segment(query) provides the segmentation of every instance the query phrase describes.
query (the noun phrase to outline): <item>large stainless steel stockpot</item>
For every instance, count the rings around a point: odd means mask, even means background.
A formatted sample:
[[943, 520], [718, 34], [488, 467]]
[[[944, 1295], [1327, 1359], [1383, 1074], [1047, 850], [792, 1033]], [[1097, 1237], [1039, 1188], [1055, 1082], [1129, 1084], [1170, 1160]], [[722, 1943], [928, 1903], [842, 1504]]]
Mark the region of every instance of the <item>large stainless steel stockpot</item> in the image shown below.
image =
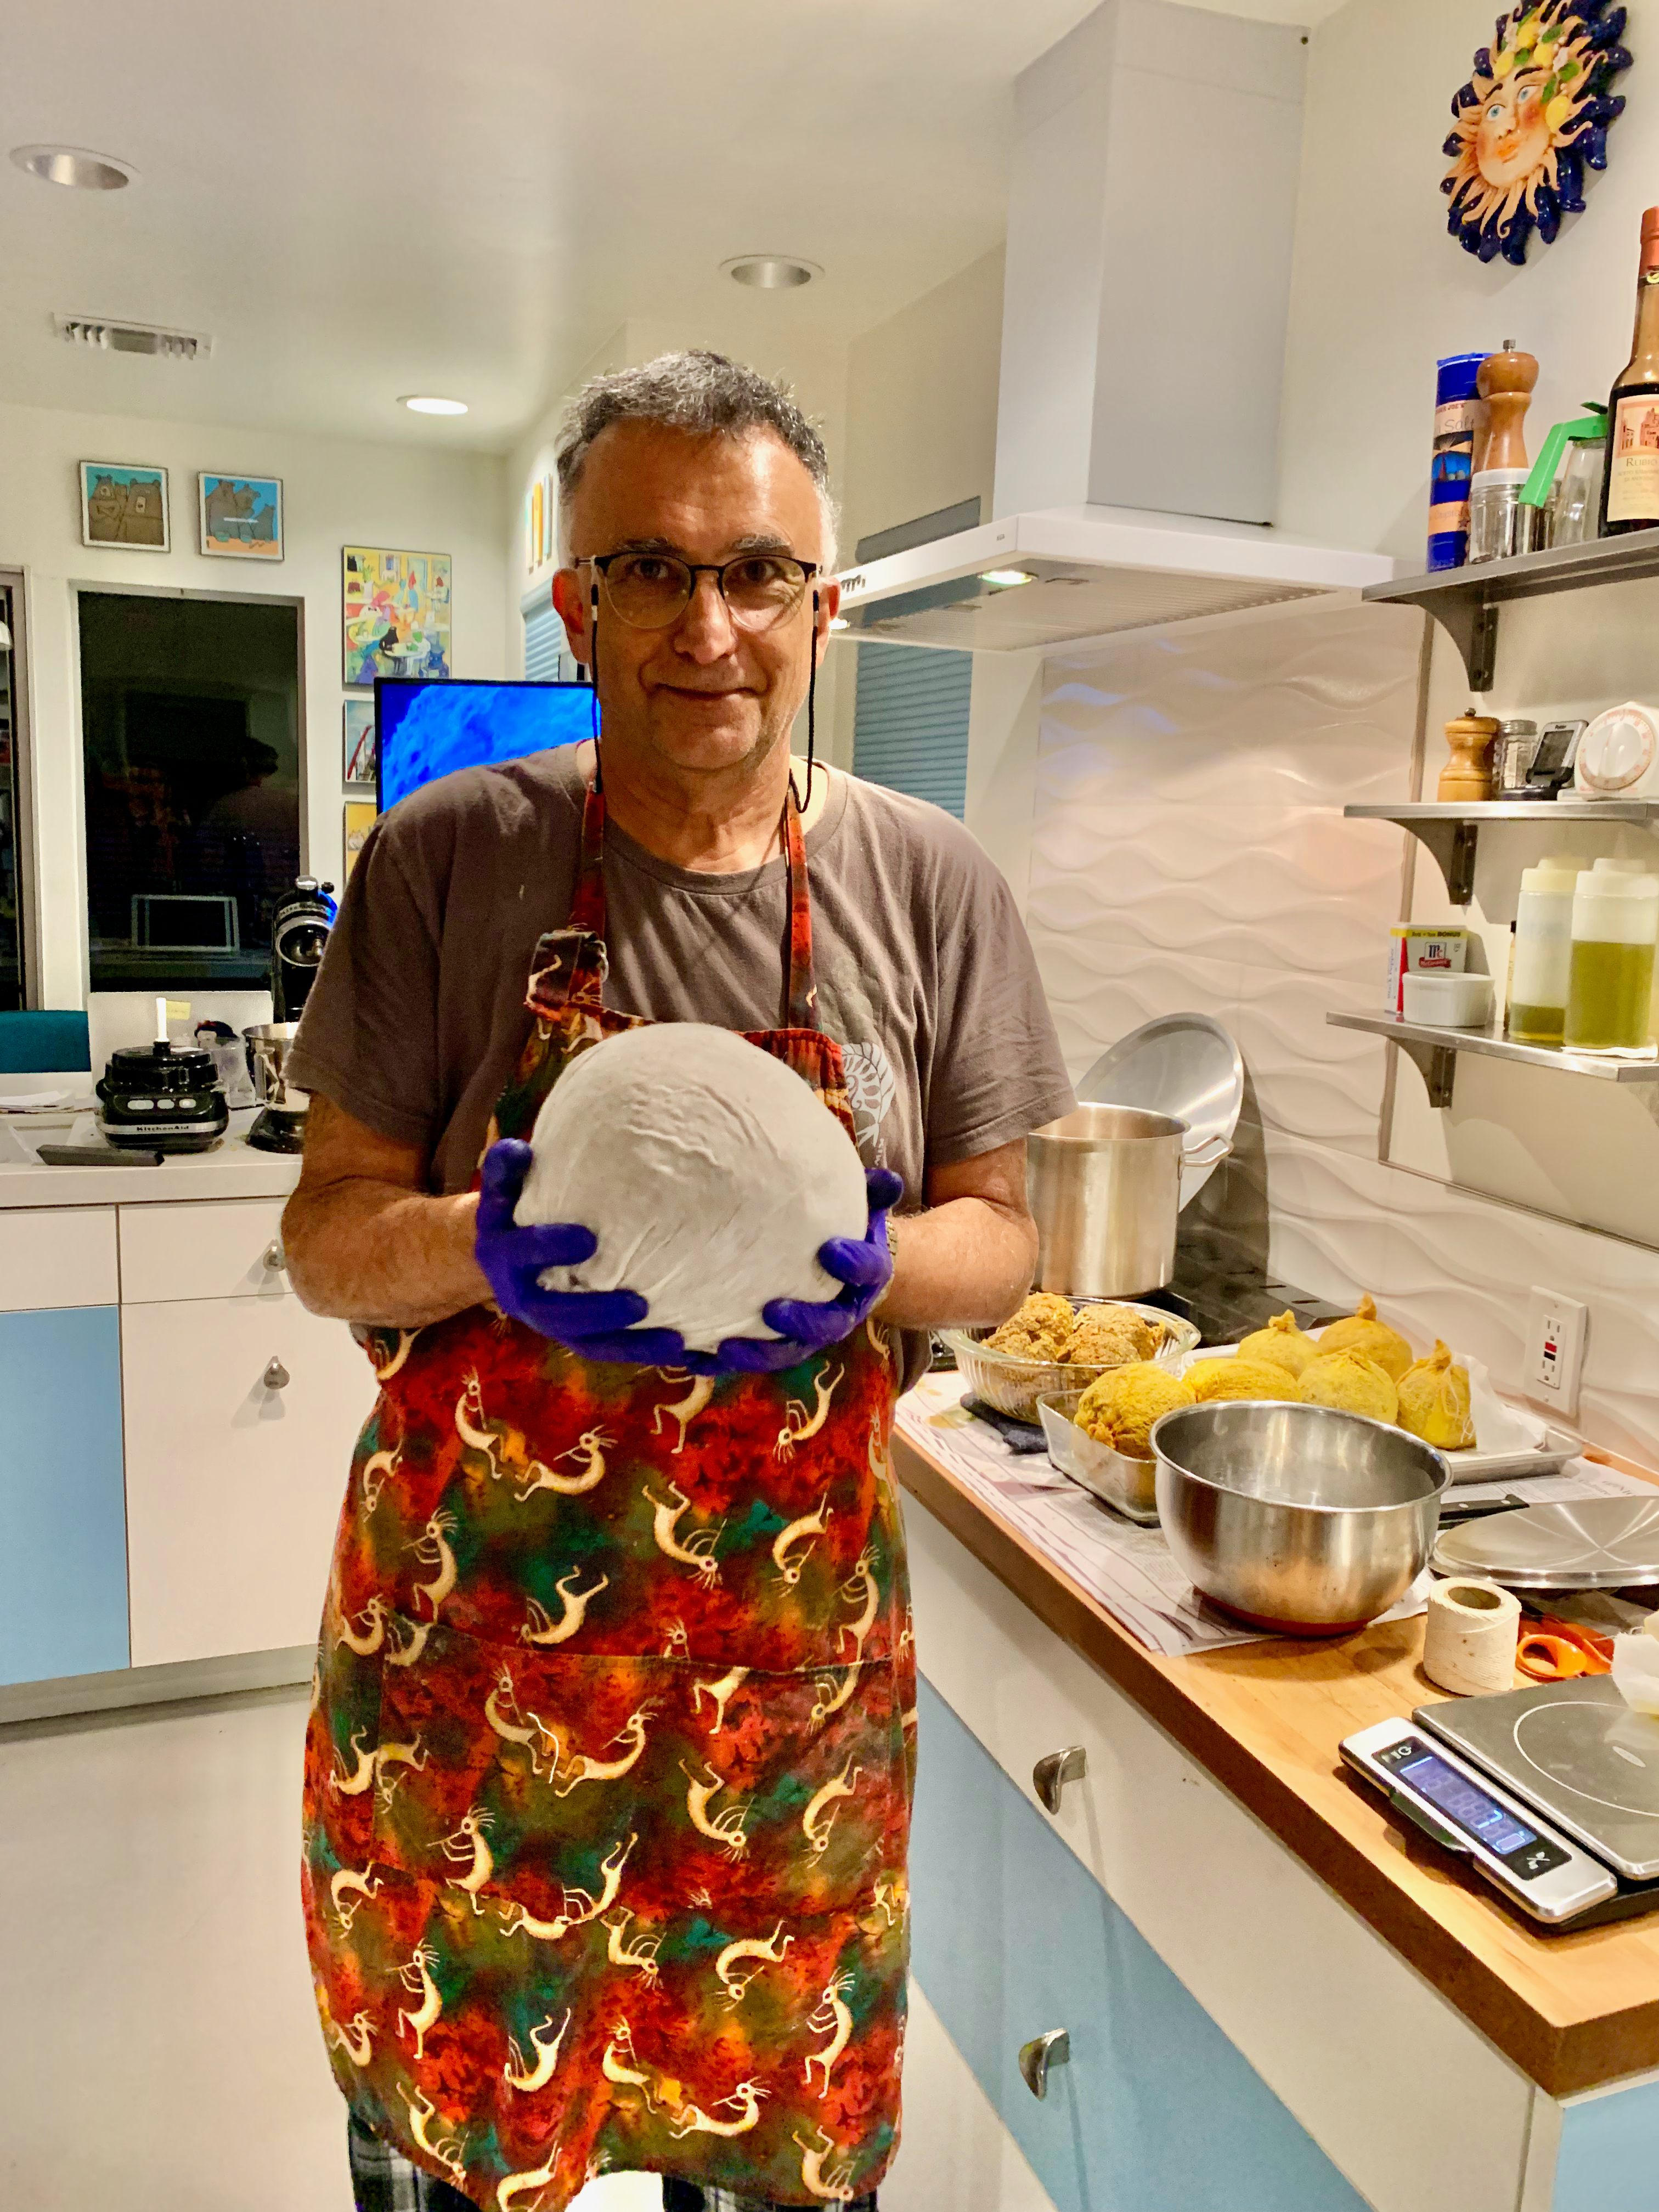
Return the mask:
[[1427, 1564], [1450, 1470], [1441, 1454], [1401, 1430], [1354, 1414], [1311, 1404], [1237, 1401], [1200, 1404], [1167, 1413], [1152, 1429], [1157, 1508], [1170, 1550], [1200, 1593], [1245, 1620], [1287, 1634], [1343, 1634], [1379, 1616], [1401, 1598]]
[[1222, 1138], [1188, 1150], [1188, 1125], [1171, 1116], [1138, 1108], [1091, 1103], [1036, 1130], [1027, 1140], [1028, 1200], [1040, 1234], [1036, 1287], [1079, 1298], [1131, 1297], [1164, 1287], [1173, 1278], [1182, 1168], [1208, 1165], [1231, 1149]]

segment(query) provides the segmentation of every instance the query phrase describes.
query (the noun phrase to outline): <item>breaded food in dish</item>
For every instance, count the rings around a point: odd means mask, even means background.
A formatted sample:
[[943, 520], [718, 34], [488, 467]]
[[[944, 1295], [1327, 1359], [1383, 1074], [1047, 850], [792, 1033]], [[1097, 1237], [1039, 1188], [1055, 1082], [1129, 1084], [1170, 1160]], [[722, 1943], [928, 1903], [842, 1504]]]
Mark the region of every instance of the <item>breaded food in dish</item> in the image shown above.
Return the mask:
[[1467, 1368], [1455, 1363], [1443, 1341], [1437, 1340], [1432, 1355], [1410, 1366], [1398, 1385], [1398, 1425], [1442, 1451], [1473, 1449], [1478, 1442], [1472, 1414], [1470, 1382]]
[[1197, 1402], [1186, 1381], [1144, 1360], [1122, 1366], [1102, 1376], [1085, 1391], [1074, 1414], [1075, 1424], [1100, 1443], [1127, 1456], [1151, 1458], [1150, 1431], [1164, 1413]]
[[1299, 1401], [1304, 1394], [1297, 1378], [1285, 1368], [1272, 1362], [1241, 1357], [1201, 1359], [1188, 1368], [1184, 1377], [1200, 1403], [1224, 1401]]
[[1320, 1333], [1318, 1342], [1321, 1357], [1340, 1351], [1355, 1352], [1381, 1366], [1396, 1385], [1414, 1359], [1411, 1346], [1402, 1335], [1378, 1319], [1375, 1302], [1368, 1293], [1360, 1298], [1354, 1316], [1327, 1325]]
[[1273, 1317], [1265, 1328], [1244, 1337], [1239, 1346], [1239, 1356], [1285, 1366], [1293, 1376], [1299, 1376], [1319, 1354], [1320, 1346], [1297, 1327], [1293, 1312], [1287, 1310]]
[[1058, 1361], [1074, 1328], [1076, 1316], [1069, 1300], [1057, 1294], [1036, 1291], [1027, 1297], [1015, 1314], [996, 1329], [988, 1340], [988, 1348], [1018, 1357], [1048, 1362]]
[[1062, 1354], [1069, 1363], [1115, 1367], [1148, 1359], [1164, 1339], [1161, 1328], [1156, 1333], [1144, 1318], [1127, 1307], [1103, 1304], [1081, 1310]]
[[1389, 1425], [1396, 1422], [1399, 1411], [1398, 1390], [1394, 1378], [1379, 1363], [1354, 1350], [1341, 1350], [1323, 1355], [1310, 1364], [1302, 1378], [1303, 1396], [1309, 1402], [1359, 1414]]

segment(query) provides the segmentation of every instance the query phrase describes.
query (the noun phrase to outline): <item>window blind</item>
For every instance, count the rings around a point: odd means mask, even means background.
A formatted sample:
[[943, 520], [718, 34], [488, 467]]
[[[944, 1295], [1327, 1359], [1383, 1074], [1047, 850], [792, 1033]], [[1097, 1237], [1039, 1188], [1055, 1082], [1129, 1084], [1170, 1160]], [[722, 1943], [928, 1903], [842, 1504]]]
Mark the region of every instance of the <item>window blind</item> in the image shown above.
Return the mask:
[[972, 656], [967, 653], [873, 643], [858, 647], [854, 769], [862, 778], [933, 803], [961, 820], [964, 813]]
[[562, 659], [567, 653], [567, 640], [562, 623], [553, 609], [546, 586], [528, 596], [521, 605], [524, 630], [525, 678], [529, 681], [549, 682], [559, 680]]

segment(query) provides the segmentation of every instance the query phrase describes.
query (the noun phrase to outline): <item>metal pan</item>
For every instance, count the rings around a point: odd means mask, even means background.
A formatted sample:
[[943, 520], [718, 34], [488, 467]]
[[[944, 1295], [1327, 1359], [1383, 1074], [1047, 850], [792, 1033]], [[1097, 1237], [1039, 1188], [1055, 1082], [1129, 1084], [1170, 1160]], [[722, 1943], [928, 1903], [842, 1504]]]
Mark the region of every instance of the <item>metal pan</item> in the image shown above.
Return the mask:
[[1627, 1496], [1540, 1504], [1452, 1528], [1437, 1538], [1431, 1563], [1440, 1573], [1480, 1576], [1516, 1590], [1543, 1589], [1600, 1590], [1659, 1583], [1659, 1499]]

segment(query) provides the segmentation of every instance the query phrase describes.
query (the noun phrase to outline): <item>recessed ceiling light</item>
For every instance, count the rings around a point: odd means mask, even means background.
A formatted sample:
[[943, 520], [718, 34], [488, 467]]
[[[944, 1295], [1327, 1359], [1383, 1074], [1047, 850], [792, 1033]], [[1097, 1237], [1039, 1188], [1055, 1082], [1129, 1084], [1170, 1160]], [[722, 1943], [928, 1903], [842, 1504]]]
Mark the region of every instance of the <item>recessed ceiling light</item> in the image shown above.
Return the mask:
[[978, 580], [996, 589], [1008, 589], [1030, 584], [1037, 580], [1031, 573], [1017, 569], [1006, 569], [981, 572]]
[[455, 399], [434, 396], [414, 395], [403, 397], [400, 403], [410, 410], [422, 414], [437, 416], [462, 416], [468, 412], [468, 404]]
[[821, 266], [793, 256], [760, 254], [740, 256], [721, 264], [721, 270], [737, 282], [750, 288], [770, 290], [784, 290], [799, 288], [824, 275]]
[[14, 164], [44, 181], [65, 187], [96, 191], [113, 191], [126, 187], [137, 174], [131, 164], [83, 149], [34, 143], [12, 149], [10, 158]]

